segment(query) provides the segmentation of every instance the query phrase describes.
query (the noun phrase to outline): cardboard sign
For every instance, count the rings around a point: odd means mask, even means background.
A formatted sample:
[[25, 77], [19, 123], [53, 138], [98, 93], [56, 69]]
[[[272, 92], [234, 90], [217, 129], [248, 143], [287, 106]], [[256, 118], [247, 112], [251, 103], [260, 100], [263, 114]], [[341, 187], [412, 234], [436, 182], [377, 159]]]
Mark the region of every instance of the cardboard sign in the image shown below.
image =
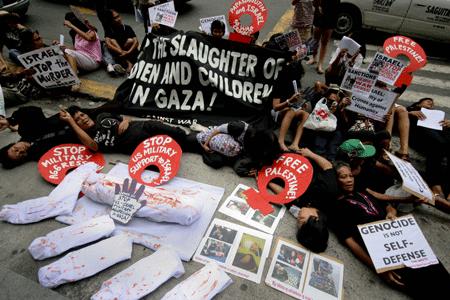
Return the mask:
[[358, 50], [359, 52], [360, 47], [362, 46], [352, 39], [348, 37], [344, 36], [339, 43], [338, 48], [343, 49], [347, 49], [349, 54], [353, 56], [354, 55], [355, 55]]
[[374, 58], [370, 65], [369, 64], [368, 71], [378, 75], [378, 80], [386, 83], [393, 86], [403, 71], [405, 67], [404, 63], [397, 59], [392, 58], [381, 53], [376, 53]]
[[169, 11], [175, 12], [175, 8], [174, 3], [173, 1], [168, 1], [168, 2], [153, 6], [148, 8], [148, 12], [149, 18], [150, 23], [152, 24], [156, 16], [158, 10]]
[[269, 254], [273, 236], [262, 232], [216, 218], [212, 221], [195, 254], [193, 260], [205, 264], [211, 261], [216, 262], [224, 271], [257, 283], [260, 283], [266, 260]]
[[347, 70], [341, 84], [341, 89], [352, 92], [352, 93], [360, 95], [364, 97], [368, 97], [373, 88], [375, 84], [377, 79], [377, 75], [376, 75], [364, 70], [353, 68], [347, 68]]
[[377, 273], [381, 273], [386, 271], [405, 267], [416, 268], [420, 268], [439, 263], [438, 260], [429, 245], [416, 221], [412, 215], [408, 215], [392, 220], [387, 220], [360, 225], [357, 226], [371, 258]]
[[37, 71], [33, 76], [34, 80], [43, 88], [54, 88], [74, 85], [81, 83], [73, 71], [69, 64], [64, 57], [59, 45], [38, 49], [18, 56], [18, 58], [25, 68], [31, 68]]
[[[132, 155], [128, 165], [130, 176], [138, 182], [148, 186], [158, 186], [170, 180], [175, 177], [178, 171], [181, 157], [182, 155], [182, 150], [176, 141], [169, 136], [165, 135], [157, 135], [149, 138], [143, 141], [135, 150]], [[153, 179], [149, 182], [145, 182], [142, 178], [142, 174], [147, 167], [152, 165], [157, 166], [160, 171], [159, 177]]]
[[404, 84], [404, 85], [409, 86], [412, 81], [412, 73], [417, 70], [425, 66], [427, 62], [427, 58], [425, 52], [421, 46], [410, 38], [402, 36], [396, 36], [386, 39], [383, 46], [385, 54], [391, 57], [395, 58], [401, 55], [407, 56], [409, 60], [409, 64], [404, 69], [402, 73], [395, 83], [395, 86], [400, 87]]
[[65, 177], [69, 170], [76, 168], [81, 165], [89, 162], [93, 162], [100, 166], [99, 171], [104, 167], [105, 163], [104, 156], [100, 153], [92, 153], [86, 146], [78, 144], [62, 144], [54, 147], [45, 153], [40, 159], [38, 163], [38, 169], [42, 177], [49, 182], [56, 185], [60, 183]]
[[285, 213], [287, 207], [272, 205], [274, 210], [271, 214], [263, 215], [259, 210], [251, 209], [247, 202], [247, 198], [243, 193], [251, 187], [239, 184], [228, 198], [224, 202], [220, 208], [219, 211], [244, 223], [270, 234], [274, 234], [275, 230]]
[[151, 21], [152, 24], [156, 23], [164, 25], [170, 27], [174, 27], [177, 19], [178, 12], [159, 8], [157, 8], [154, 16], [152, 20]]
[[[243, 35], [250, 35], [256, 32], [261, 30], [268, 17], [268, 11], [263, 1], [259, 0], [236, 0], [232, 5], [229, 11], [229, 22], [233, 29], [237, 32]], [[247, 26], [241, 25], [240, 19], [244, 14], [249, 15], [252, 20], [252, 24]]]
[[[258, 186], [259, 192], [251, 188], [242, 193], [247, 197], [247, 202], [252, 208], [260, 210], [263, 215], [273, 213], [273, 208], [269, 203], [280, 204], [285, 204], [291, 202], [301, 196], [306, 190], [311, 182], [313, 174], [313, 169], [311, 164], [308, 159], [298, 154], [289, 153], [285, 153], [278, 158], [272, 166], [263, 168], [258, 174]], [[275, 195], [270, 193], [267, 188], [269, 182], [277, 178], [278, 178], [284, 181], [284, 188], [280, 193]]]
[[374, 87], [368, 97], [365, 97], [358, 94], [352, 94], [351, 99], [351, 104], [345, 109], [359, 113], [365, 116], [374, 120], [379, 121], [384, 123], [385, 121], [384, 117], [387, 115], [397, 96], [397, 94], [377, 87]]
[[302, 44], [302, 41], [299, 33], [298, 30], [293, 30], [280, 36], [275, 38], [275, 42], [280, 46], [280, 48], [284, 50], [295, 51], [300, 48], [301, 48]]
[[221, 15], [217, 16], [214, 16], [200, 19], [200, 27], [202, 31], [209, 35], [211, 35], [211, 25], [213, 21], [218, 20], [222, 22], [225, 26], [225, 32], [224, 36], [228, 36], [229, 34], [228, 26], [227, 25], [227, 21], [225, 15]]
[[431, 190], [425, 181], [411, 163], [403, 160], [397, 157], [389, 152], [385, 150], [386, 154], [387, 154], [401, 176], [402, 180], [402, 188], [406, 191], [420, 198], [426, 198], [429, 204], [434, 205], [434, 201], [433, 194]]
[[134, 214], [142, 207], [146, 205], [146, 200], [140, 200], [145, 188], [144, 184], [137, 188], [137, 183], [133, 178], [130, 184], [129, 179], [125, 178], [122, 185], [116, 184], [115, 187], [115, 193], [111, 211], [110, 214], [111, 218], [123, 224], [127, 224], [131, 219]]
[[313, 253], [295, 243], [283, 239], [279, 239], [275, 248], [271, 264], [265, 280], [266, 284], [276, 289], [297, 299], [309, 300], [316, 299], [324, 299], [337, 300], [343, 298], [343, 280], [344, 266], [342, 262], [330, 257]]

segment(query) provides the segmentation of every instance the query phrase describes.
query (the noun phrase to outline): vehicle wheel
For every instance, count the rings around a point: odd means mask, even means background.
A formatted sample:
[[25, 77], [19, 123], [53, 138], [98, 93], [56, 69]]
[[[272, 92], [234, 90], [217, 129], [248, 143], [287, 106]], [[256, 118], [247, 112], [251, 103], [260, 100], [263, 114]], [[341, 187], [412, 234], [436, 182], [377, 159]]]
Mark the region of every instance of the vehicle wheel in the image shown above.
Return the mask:
[[350, 6], [341, 6], [338, 16], [335, 32], [339, 35], [343, 36], [360, 29], [361, 27], [361, 14], [357, 8]]

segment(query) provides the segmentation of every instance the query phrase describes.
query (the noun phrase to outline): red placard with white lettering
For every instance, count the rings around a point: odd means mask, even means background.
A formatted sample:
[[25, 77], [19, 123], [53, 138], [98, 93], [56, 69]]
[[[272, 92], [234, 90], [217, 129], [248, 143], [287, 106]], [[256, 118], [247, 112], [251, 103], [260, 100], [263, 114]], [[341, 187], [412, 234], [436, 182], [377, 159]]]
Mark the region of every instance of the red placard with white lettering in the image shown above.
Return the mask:
[[[279, 204], [285, 204], [291, 202], [301, 196], [306, 190], [311, 182], [313, 174], [313, 167], [307, 158], [298, 154], [286, 153], [279, 157], [272, 166], [263, 168], [258, 174], [258, 186], [259, 192], [253, 189], [249, 189], [243, 192], [247, 199], [248, 204], [253, 208], [259, 210], [264, 214], [268, 214], [272, 212], [274, 208], [268, 203]], [[277, 178], [278, 178], [284, 181], [284, 189], [276, 195], [269, 193], [267, 187], [269, 182]]]
[[[268, 17], [268, 11], [263, 1], [261, 0], [236, 0], [232, 5], [229, 11], [229, 22], [232, 28], [237, 32], [243, 35], [250, 35], [256, 32], [261, 30]], [[251, 16], [252, 23], [251, 25], [245, 26], [241, 24], [240, 19], [244, 14]]]
[[400, 87], [403, 85], [409, 86], [411, 84], [413, 76], [412, 75], [413, 72], [425, 66], [427, 62], [427, 57], [422, 47], [417, 43], [413, 40], [407, 37], [403, 36], [394, 36], [386, 39], [383, 46], [385, 54], [391, 57], [396, 58], [401, 55], [408, 57], [409, 63], [405, 68], [395, 83], [395, 86]]
[[[132, 155], [128, 165], [130, 177], [142, 184], [149, 186], [158, 186], [170, 180], [175, 177], [179, 169], [180, 161], [182, 154], [182, 150], [178, 143], [168, 135], [157, 135], [144, 140], [135, 150]], [[142, 178], [142, 174], [146, 168], [153, 165], [156, 166], [160, 171], [160, 176], [146, 183]]]
[[38, 169], [42, 177], [47, 181], [53, 184], [59, 184], [64, 178], [68, 172], [68, 171], [88, 162], [93, 162], [99, 165], [99, 171], [104, 167], [105, 163], [104, 156], [100, 153], [92, 153], [86, 146], [79, 144], [62, 144], [54, 147], [45, 153], [40, 159], [38, 163]]

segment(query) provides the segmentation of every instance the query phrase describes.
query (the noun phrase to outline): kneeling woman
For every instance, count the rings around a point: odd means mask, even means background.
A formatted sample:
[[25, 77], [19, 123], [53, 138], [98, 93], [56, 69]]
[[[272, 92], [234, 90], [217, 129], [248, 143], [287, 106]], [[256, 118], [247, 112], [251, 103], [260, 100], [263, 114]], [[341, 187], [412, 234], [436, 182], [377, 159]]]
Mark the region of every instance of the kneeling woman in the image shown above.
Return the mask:
[[[344, 163], [338, 163], [335, 168], [337, 173], [338, 183], [340, 190], [340, 195], [337, 201], [334, 213], [334, 229], [338, 237], [353, 253], [356, 257], [368, 266], [373, 269], [373, 263], [366, 249], [358, 230], [357, 225], [394, 218], [396, 217], [396, 210], [387, 202], [380, 201], [367, 192], [356, 192], [354, 189], [354, 179], [349, 165]], [[393, 271], [388, 271], [378, 275], [384, 279], [391, 285], [405, 292], [415, 299], [438, 299], [450, 292], [449, 284], [450, 278], [449, 274], [441, 263], [418, 269], [407, 268], [407, 267]], [[386, 196], [383, 200], [387, 200]]]

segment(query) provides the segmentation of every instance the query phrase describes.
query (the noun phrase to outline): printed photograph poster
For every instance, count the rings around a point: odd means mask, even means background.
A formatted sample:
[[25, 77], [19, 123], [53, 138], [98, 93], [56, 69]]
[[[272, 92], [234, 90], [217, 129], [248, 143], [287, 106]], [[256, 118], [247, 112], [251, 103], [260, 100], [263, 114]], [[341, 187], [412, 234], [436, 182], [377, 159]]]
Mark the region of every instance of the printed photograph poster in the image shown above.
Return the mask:
[[352, 94], [351, 99], [351, 103], [346, 109], [363, 115], [371, 119], [385, 123], [385, 117], [389, 112], [395, 100], [396, 100], [397, 94], [377, 87], [374, 87], [368, 97], [363, 96], [358, 94]]
[[177, 19], [178, 12], [159, 8], [156, 11], [156, 12], [152, 21], [152, 24], [155, 23], [161, 24], [170, 27], [174, 27]]
[[364, 242], [378, 274], [386, 271], [405, 267], [416, 268], [420, 268], [439, 263], [438, 260], [432, 250], [425, 238], [413, 215], [408, 215], [392, 220], [387, 220], [359, 225], [358, 228]]
[[361, 69], [355, 68], [348, 68], [342, 81], [341, 85], [341, 89], [352, 92], [354, 94], [358, 94], [364, 97], [369, 97], [370, 94], [377, 80], [377, 75]]
[[285, 49], [291, 51], [295, 51], [300, 48], [301, 48], [302, 44], [302, 41], [300, 36], [298, 30], [293, 30], [291, 31], [286, 33], [280, 36], [275, 38], [275, 42], [279, 45], [281, 49]]
[[200, 27], [201, 31], [205, 32], [206, 34], [211, 35], [211, 25], [213, 21], [218, 20], [223, 22], [224, 25], [225, 23], [225, 32], [224, 37], [228, 37], [229, 35], [229, 30], [227, 24], [228, 22], [225, 16], [226, 15], [218, 15], [220, 16], [215, 16], [203, 18], [200, 19]]
[[368, 71], [375, 74], [378, 74], [378, 80], [383, 82], [389, 85], [394, 85], [394, 84], [405, 68], [405, 64], [401, 61], [397, 59], [393, 58], [381, 53], [377, 52], [368, 68]]
[[224, 214], [232, 217], [246, 224], [270, 234], [274, 233], [280, 221], [284, 215], [286, 208], [283, 206], [271, 205], [275, 209], [271, 214], [264, 215], [258, 210], [253, 209], [249, 206], [245, 195], [242, 192], [250, 188], [242, 184], [239, 184], [228, 198], [224, 202], [219, 211]]
[[319, 255], [313, 253], [296, 243], [279, 238], [274, 250], [271, 264], [265, 280], [266, 284], [291, 296], [298, 299], [342, 299], [344, 265], [339, 261], [333, 258], [327, 256]]
[[302, 293], [306, 277], [307, 265], [310, 256], [310, 252], [297, 244], [282, 239], [278, 239], [277, 244], [274, 250], [272, 261], [265, 280], [266, 284], [291, 296], [298, 299], [307, 299]]
[[343, 283], [344, 265], [340, 262], [330, 257], [311, 253], [308, 265], [308, 268], [303, 293], [313, 299], [332, 300], [343, 299]]
[[218, 263], [221, 268], [227, 272], [260, 284], [266, 260], [269, 254], [273, 236], [260, 231], [252, 229], [222, 220], [217, 218], [212, 221], [194, 256], [193, 260], [205, 264], [211, 261]]
[[55, 88], [74, 85], [81, 83], [73, 71], [69, 64], [64, 57], [59, 45], [34, 50], [18, 56], [19, 60], [25, 68], [33, 69], [37, 72], [33, 76], [34, 80], [43, 88]]
[[399, 173], [402, 179], [402, 188], [406, 191], [420, 198], [425, 197], [430, 205], [434, 205], [434, 201], [433, 194], [431, 190], [425, 181], [411, 163], [406, 161], [399, 158], [387, 151], [385, 151]]

